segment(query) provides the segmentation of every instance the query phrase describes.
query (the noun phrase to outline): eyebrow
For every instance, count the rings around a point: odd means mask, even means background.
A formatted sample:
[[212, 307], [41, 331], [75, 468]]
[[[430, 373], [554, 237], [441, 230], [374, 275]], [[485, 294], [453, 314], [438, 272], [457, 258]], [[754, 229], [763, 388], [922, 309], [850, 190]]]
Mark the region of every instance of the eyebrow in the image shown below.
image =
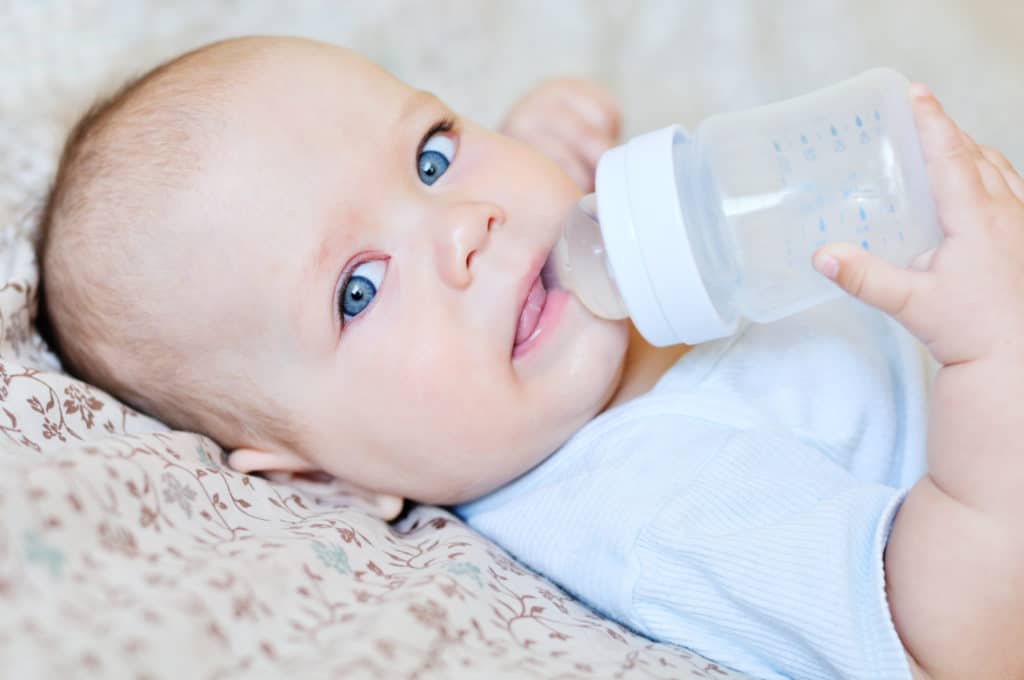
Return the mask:
[[[334, 262], [339, 251], [343, 252], [338, 246], [339, 242], [343, 244], [352, 240], [351, 232], [338, 236], [321, 238], [303, 281], [297, 293], [299, 300], [296, 310], [301, 310], [297, 325], [301, 329], [311, 323], [318, 326], [319, 322], [315, 320], [319, 315], [318, 309], [323, 302], [314, 299], [310, 306], [304, 291], [310, 290], [309, 282], [313, 281], [311, 287], [314, 291], [314, 297], [319, 297], [322, 293], [319, 289], [320, 283], [334, 268]], [[392, 124], [393, 128], [400, 128], [412, 121], [426, 108], [443, 106], [441, 100], [432, 92], [425, 90], [417, 90], [400, 106], [399, 111]], [[303, 323], [300, 317], [311, 314], [314, 320]], [[314, 334], [314, 344], [319, 344], [320, 334], [318, 330]], [[334, 310], [331, 310], [331, 324], [334, 320]], [[335, 292], [332, 287], [330, 295]], [[332, 280], [333, 287], [337, 282]]]
[[425, 90], [416, 90], [406, 101], [401, 108], [400, 113], [395, 123], [397, 125], [408, 122], [421, 110], [432, 105], [436, 106], [441, 104], [440, 100], [436, 95], [429, 91]]

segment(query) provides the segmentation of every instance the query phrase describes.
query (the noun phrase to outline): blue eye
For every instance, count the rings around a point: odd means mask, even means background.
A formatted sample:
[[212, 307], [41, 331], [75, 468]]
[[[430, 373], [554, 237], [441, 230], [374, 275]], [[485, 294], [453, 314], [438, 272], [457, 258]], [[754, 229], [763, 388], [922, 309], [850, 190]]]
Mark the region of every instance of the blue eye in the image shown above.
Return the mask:
[[344, 322], [348, 322], [367, 308], [375, 297], [381, 284], [386, 266], [382, 259], [363, 263], [354, 268], [351, 274], [344, 284], [340, 294], [339, 307]]
[[417, 162], [417, 168], [420, 180], [427, 185], [431, 185], [439, 179], [447, 170], [454, 158], [455, 150], [455, 142], [453, 138], [443, 132], [437, 132], [429, 137], [421, 149]]

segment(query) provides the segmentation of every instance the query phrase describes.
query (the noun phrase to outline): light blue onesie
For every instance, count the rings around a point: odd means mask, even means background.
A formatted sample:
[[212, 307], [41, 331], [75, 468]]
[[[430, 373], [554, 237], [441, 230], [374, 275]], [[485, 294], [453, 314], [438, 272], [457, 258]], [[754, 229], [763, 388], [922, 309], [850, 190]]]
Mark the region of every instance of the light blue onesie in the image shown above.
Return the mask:
[[882, 554], [895, 513], [909, 487], [924, 473], [928, 364], [918, 344], [898, 325], [858, 302], [844, 298], [770, 325], [750, 325], [736, 337], [698, 346], [683, 356], [649, 393], [596, 417], [539, 466], [487, 496], [454, 509], [471, 526], [596, 609], [651, 638], [683, 645], [722, 664], [762, 678], [909, 678], [909, 670], [886, 603]]

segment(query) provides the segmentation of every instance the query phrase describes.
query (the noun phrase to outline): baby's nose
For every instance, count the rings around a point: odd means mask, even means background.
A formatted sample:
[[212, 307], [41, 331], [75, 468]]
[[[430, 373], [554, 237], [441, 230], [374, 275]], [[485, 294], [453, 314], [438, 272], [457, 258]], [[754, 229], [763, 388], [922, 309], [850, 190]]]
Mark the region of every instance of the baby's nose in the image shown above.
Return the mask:
[[461, 206], [450, 214], [450, 221], [441, 245], [440, 261], [442, 273], [447, 283], [453, 287], [464, 288], [472, 281], [472, 263], [476, 254], [486, 246], [492, 229], [501, 226], [505, 220], [504, 212], [496, 205], [485, 203], [474, 203]]

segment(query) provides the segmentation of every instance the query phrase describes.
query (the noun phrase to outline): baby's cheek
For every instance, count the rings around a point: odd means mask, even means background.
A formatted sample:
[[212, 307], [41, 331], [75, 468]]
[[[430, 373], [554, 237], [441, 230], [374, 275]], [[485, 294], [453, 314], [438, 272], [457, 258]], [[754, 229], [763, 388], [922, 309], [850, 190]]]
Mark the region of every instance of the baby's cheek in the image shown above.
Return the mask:
[[494, 180], [504, 186], [530, 186], [539, 183], [556, 187], [561, 185], [570, 189], [575, 186], [556, 163], [527, 142], [504, 135], [489, 133], [487, 137], [481, 144], [481, 161], [485, 164]]

